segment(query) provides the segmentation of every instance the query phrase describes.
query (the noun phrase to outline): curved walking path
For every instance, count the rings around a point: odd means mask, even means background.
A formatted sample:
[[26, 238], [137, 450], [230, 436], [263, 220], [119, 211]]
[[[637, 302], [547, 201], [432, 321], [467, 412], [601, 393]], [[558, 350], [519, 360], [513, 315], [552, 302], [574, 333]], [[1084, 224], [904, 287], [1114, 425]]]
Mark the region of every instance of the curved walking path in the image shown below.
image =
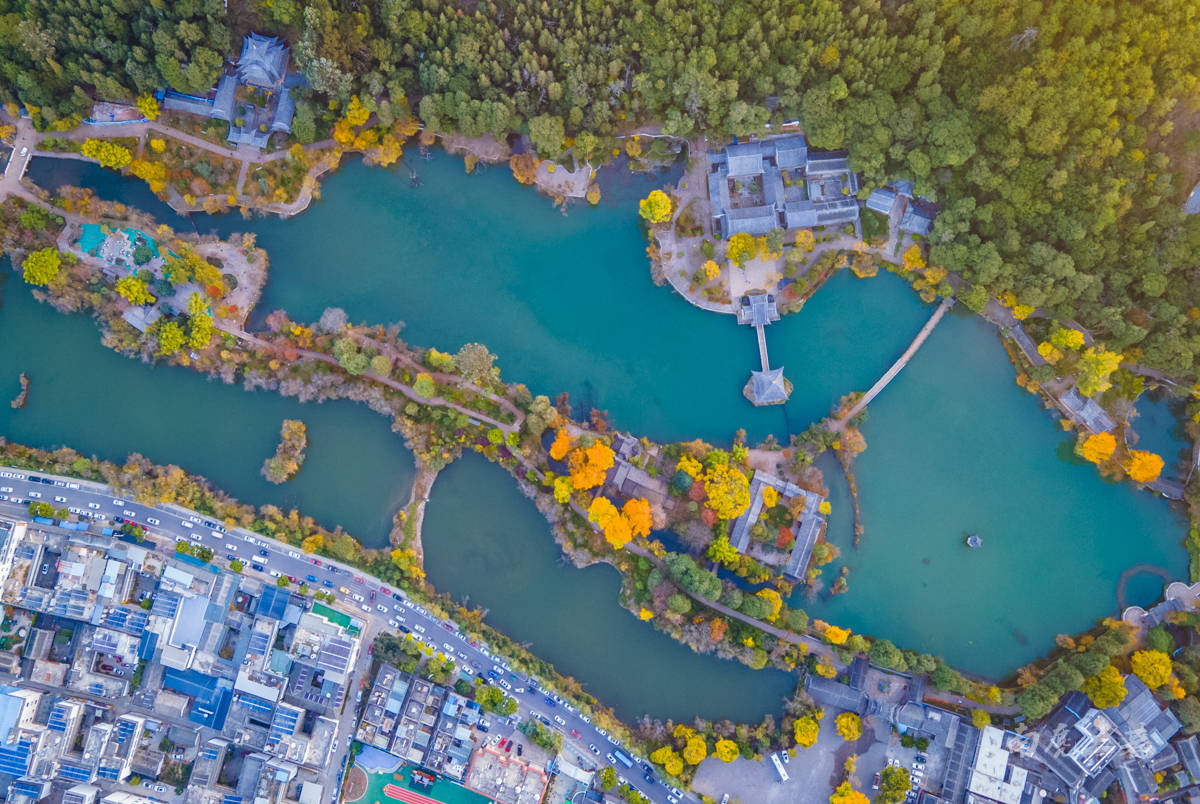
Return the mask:
[[407, 354], [386, 343], [382, 343], [360, 332], [352, 330], [348, 334], [363, 345], [380, 352], [416, 371], [430, 374], [436, 381], [456, 385], [479, 396], [487, 399], [507, 411], [518, 420], [518, 427], [525, 414], [508, 399], [478, 386], [457, 375], [443, 372], [431, 371]]
[[[366, 371], [362, 377], [398, 391], [418, 404], [443, 407], [454, 410], [478, 421], [489, 424], [507, 434], [518, 432], [525, 416], [519, 412], [518, 420], [511, 424], [503, 423], [489, 416], [439, 396], [426, 398], [419, 395], [409, 386], [388, 377], [383, 377]], [[214, 324], [215, 328], [264, 349], [274, 351], [282, 351], [285, 347], [258, 337], [240, 328], [218, 322]], [[338, 361], [330, 355], [310, 350], [295, 349], [299, 356], [340, 367]], [[460, 386], [468, 385], [459, 381]]]
[[[138, 121], [108, 125], [99, 130], [85, 124], [68, 132], [38, 133], [28, 118], [12, 118], [0, 110], [0, 118], [13, 124], [17, 131], [13, 144], [14, 164], [22, 147], [27, 148], [26, 163], [35, 156], [92, 162], [96, 161], [75, 152], [37, 151], [38, 144], [48, 136], [62, 140], [79, 141], [95, 137], [106, 138], [136, 137], [141, 144], [147, 135], [159, 134], [185, 143], [193, 147], [240, 163], [234, 191], [238, 203], [285, 218], [293, 216], [305, 210], [313, 199], [319, 177], [333, 168], [325, 158], [309, 168], [296, 199], [290, 202], [257, 203], [243, 192], [244, 183], [252, 166], [274, 162], [289, 157], [287, 149], [269, 153], [247, 146], [232, 148], [217, 145], [203, 138], [154, 121]], [[19, 174], [10, 182], [7, 170], [4, 180], [0, 181], [0, 196], [11, 194], [39, 203], [35, 196], [18, 191]], [[214, 198], [224, 200], [228, 194], [215, 194], [197, 200], [196, 204], [189, 206], [171, 205], [181, 214], [204, 211], [204, 201]], [[326, 140], [303, 146], [305, 152], [326, 150], [337, 144], [333, 139]], [[25, 172], [23, 164], [19, 173]]]
[[920, 348], [955, 301], [955, 297], [946, 297], [940, 304], [904, 352], [870, 389], [860, 398], [850, 410], [830, 424], [830, 428], [837, 431], [844, 430], [846, 422], [854, 418], [898, 375]]

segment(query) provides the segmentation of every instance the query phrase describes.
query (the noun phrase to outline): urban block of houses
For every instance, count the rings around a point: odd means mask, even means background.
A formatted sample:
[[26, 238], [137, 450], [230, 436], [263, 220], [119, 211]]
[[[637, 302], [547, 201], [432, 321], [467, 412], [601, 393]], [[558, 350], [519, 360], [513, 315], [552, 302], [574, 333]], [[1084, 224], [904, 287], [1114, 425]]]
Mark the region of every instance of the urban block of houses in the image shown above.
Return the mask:
[[[1170, 709], [1163, 708], [1144, 684], [1132, 674], [1125, 678], [1126, 698], [1115, 708], [1096, 709], [1080, 691], [1068, 692], [1048, 718], [1025, 735], [990, 726], [977, 730], [967, 718], [924, 702], [925, 678], [877, 668], [860, 656], [851, 663], [846, 681], [807, 676], [804, 683], [807, 693], [819, 705], [883, 719], [901, 733], [928, 739], [929, 766], [918, 801], [959, 804], [1037, 804], [1044, 801], [1067, 801], [1082, 804], [1097, 803], [1113, 785], [1119, 785], [1126, 801], [1154, 800], [1193, 804], [1200, 795], [1200, 743], [1195, 736], [1175, 739], [1181, 725]], [[1162, 793], [1154, 775], [1167, 775], [1171, 768], [1179, 768], [1173, 778], [1180, 783], [1178, 791]]]
[[[544, 800], [550, 801], [559, 800], [557, 787], [547, 798], [546, 790], [550, 777], [540, 768], [494, 746], [485, 744], [473, 754], [465, 785], [498, 804], [537, 804]], [[572, 787], [577, 791], [586, 790], [592, 780], [592, 774], [583, 772], [569, 762], [558, 759], [555, 764], [555, 773], [560, 779], [567, 775], [580, 783]]]
[[783, 576], [794, 582], [803, 580], [814, 548], [826, 522], [825, 516], [819, 512], [821, 496], [759, 469], [751, 479], [749, 491], [750, 497], [750, 506], [735, 519], [730, 529], [729, 541], [735, 549], [744, 554], [751, 555], [760, 560], [773, 558], [751, 543], [751, 529], [762, 514], [764, 507], [763, 492], [768, 486], [778, 491], [780, 505], [787, 505], [797, 498], [804, 499], [803, 509], [793, 527], [795, 542], [782, 569]]
[[[165, 109], [187, 112], [229, 122], [228, 141], [263, 149], [272, 133], [290, 133], [295, 104], [288, 90], [305, 85], [303, 75], [288, 72], [289, 48], [280, 38], [251, 33], [244, 37], [241, 52], [231, 71], [224, 74], [212, 92], [203, 97], [188, 95], [169, 90], [162, 101]], [[249, 94], [260, 95], [266, 101], [257, 103], [249, 99]], [[239, 92], [245, 86], [251, 93]]]
[[1158, 787], [1152, 766], [1163, 763], [1162, 767], [1170, 767], [1179, 761], [1178, 755], [1168, 741], [1181, 729], [1180, 723], [1170, 709], [1162, 709], [1150, 690], [1135, 675], [1125, 677], [1126, 696], [1117, 707], [1096, 709], [1081, 692], [1069, 692], [1042, 727], [1036, 757], [1062, 779], [1074, 795], [1098, 798], [1115, 781], [1119, 783], [1130, 801], [1155, 792]]
[[23, 658], [0, 668], [12, 681], [0, 681], [0, 792], [4, 804], [36, 804], [52, 793], [80, 804], [104, 803], [103, 791], [134, 776], [165, 781], [187, 763], [195, 767], [187, 793], [188, 804], [232, 804], [238, 802], [318, 804], [327, 785], [350, 668], [358, 661], [361, 621], [323, 606], [317, 606], [286, 589], [221, 569], [192, 557], [158, 554], [115, 533], [103, 523], [72, 516], [73, 521], [0, 519], [0, 601], [37, 620], [29, 630]]
[[400, 671], [392, 665], [384, 664], [380, 668], [366, 702], [356, 737], [364, 744], [457, 781], [465, 781], [473, 748], [472, 729], [482, 718], [478, 704], [457, 694], [449, 689]]
[[774, 229], [794, 229], [853, 224], [861, 237], [857, 196], [859, 185], [857, 175], [850, 169], [845, 152], [810, 152], [804, 136], [797, 134], [728, 146], [721, 152], [708, 154], [708, 182], [713, 232], [726, 239], [737, 232], [760, 236]]

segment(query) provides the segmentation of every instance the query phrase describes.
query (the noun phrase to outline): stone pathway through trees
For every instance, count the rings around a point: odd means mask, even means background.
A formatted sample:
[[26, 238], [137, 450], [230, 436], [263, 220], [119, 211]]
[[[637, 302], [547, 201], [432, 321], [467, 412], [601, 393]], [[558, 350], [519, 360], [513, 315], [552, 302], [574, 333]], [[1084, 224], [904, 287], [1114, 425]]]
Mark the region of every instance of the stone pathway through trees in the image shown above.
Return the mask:
[[[493, 426], [506, 434], [518, 432], [524, 420], [524, 414], [519, 412], [518, 420], [511, 424], [505, 424], [489, 416], [438, 396], [426, 398], [419, 395], [411, 387], [393, 379], [366, 372], [362, 377], [398, 391], [418, 404], [449, 408], [476, 420]], [[273, 343], [250, 333], [239, 327], [217, 322], [215, 328], [268, 351], [283, 353], [289, 349], [285, 346]], [[330, 355], [309, 350], [295, 349], [297, 356], [340, 367], [338, 361]], [[459, 381], [459, 386], [468, 385]]]

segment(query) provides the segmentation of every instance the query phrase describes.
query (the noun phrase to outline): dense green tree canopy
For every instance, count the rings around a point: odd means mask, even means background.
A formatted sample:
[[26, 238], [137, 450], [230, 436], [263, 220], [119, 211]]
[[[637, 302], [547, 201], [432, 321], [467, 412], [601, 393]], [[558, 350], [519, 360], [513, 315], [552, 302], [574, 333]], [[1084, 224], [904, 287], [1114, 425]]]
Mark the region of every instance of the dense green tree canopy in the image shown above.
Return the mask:
[[213, 87], [232, 48], [226, 11], [220, 0], [0, 0], [0, 80], [9, 95], [39, 109], [47, 122], [77, 114], [85, 116], [91, 107], [90, 93], [103, 100], [133, 100], [135, 95], [152, 92], [164, 85], [186, 93], [204, 93]]
[[1176, 175], [1200, 72], [1200, 19], [1189, 0], [1052, 0], [1042, 3], [995, 0], [916, 0], [892, 5], [875, 0], [565, 0], [556, 3], [531, 0], [254, 0], [225, 9], [218, 0], [0, 0], [0, 94], [42, 108], [43, 122], [85, 111], [94, 96], [127, 99], [164, 85], [191, 92], [207, 90], [237, 46], [229, 32], [252, 29], [285, 35], [312, 90], [297, 108], [298, 131], [309, 140], [328, 99], [345, 103], [354, 92], [382, 119], [391, 119], [411, 98], [430, 127], [468, 134], [529, 132], [544, 155], [552, 156], [573, 137], [595, 148], [595, 137], [650, 123], [661, 124], [667, 133], [733, 135], [796, 119], [815, 148], [847, 148], [867, 190], [889, 179], [909, 178], [942, 208], [930, 240], [929, 262], [959, 273], [994, 296], [1012, 292], [1018, 302], [1085, 325], [1106, 348], [1174, 375], [1193, 376], [1200, 352], [1199, 216], [1184, 218], [1178, 205], [1193, 178]]

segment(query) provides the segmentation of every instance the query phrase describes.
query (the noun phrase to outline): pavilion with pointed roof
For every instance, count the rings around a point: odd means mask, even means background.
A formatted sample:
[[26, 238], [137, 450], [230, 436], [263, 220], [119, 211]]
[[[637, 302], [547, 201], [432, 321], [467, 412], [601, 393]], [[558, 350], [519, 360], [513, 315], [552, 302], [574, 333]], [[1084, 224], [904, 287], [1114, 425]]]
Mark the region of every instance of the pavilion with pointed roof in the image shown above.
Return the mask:
[[782, 404], [786, 402], [790, 394], [782, 367], [777, 367], [772, 369], [753, 371], [746, 390], [748, 399], [756, 406]]
[[281, 89], [287, 73], [288, 51], [287, 45], [277, 37], [269, 37], [253, 32], [243, 38], [243, 46], [235, 68], [239, 83], [273, 91]]
[[[290, 92], [292, 88], [305, 86], [306, 82], [302, 75], [288, 72], [289, 48], [282, 39], [251, 32], [243, 40], [242, 50], [232, 70], [222, 76], [213, 91], [206, 96], [195, 96], [167, 90], [163, 103], [164, 108], [198, 114], [230, 123], [227, 140], [236, 145], [246, 145], [261, 149], [265, 147], [272, 133], [290, 133], [295, 104]], [[238, 91], [243, 86], [256, 90], [264, 97], [240, 98]]]

